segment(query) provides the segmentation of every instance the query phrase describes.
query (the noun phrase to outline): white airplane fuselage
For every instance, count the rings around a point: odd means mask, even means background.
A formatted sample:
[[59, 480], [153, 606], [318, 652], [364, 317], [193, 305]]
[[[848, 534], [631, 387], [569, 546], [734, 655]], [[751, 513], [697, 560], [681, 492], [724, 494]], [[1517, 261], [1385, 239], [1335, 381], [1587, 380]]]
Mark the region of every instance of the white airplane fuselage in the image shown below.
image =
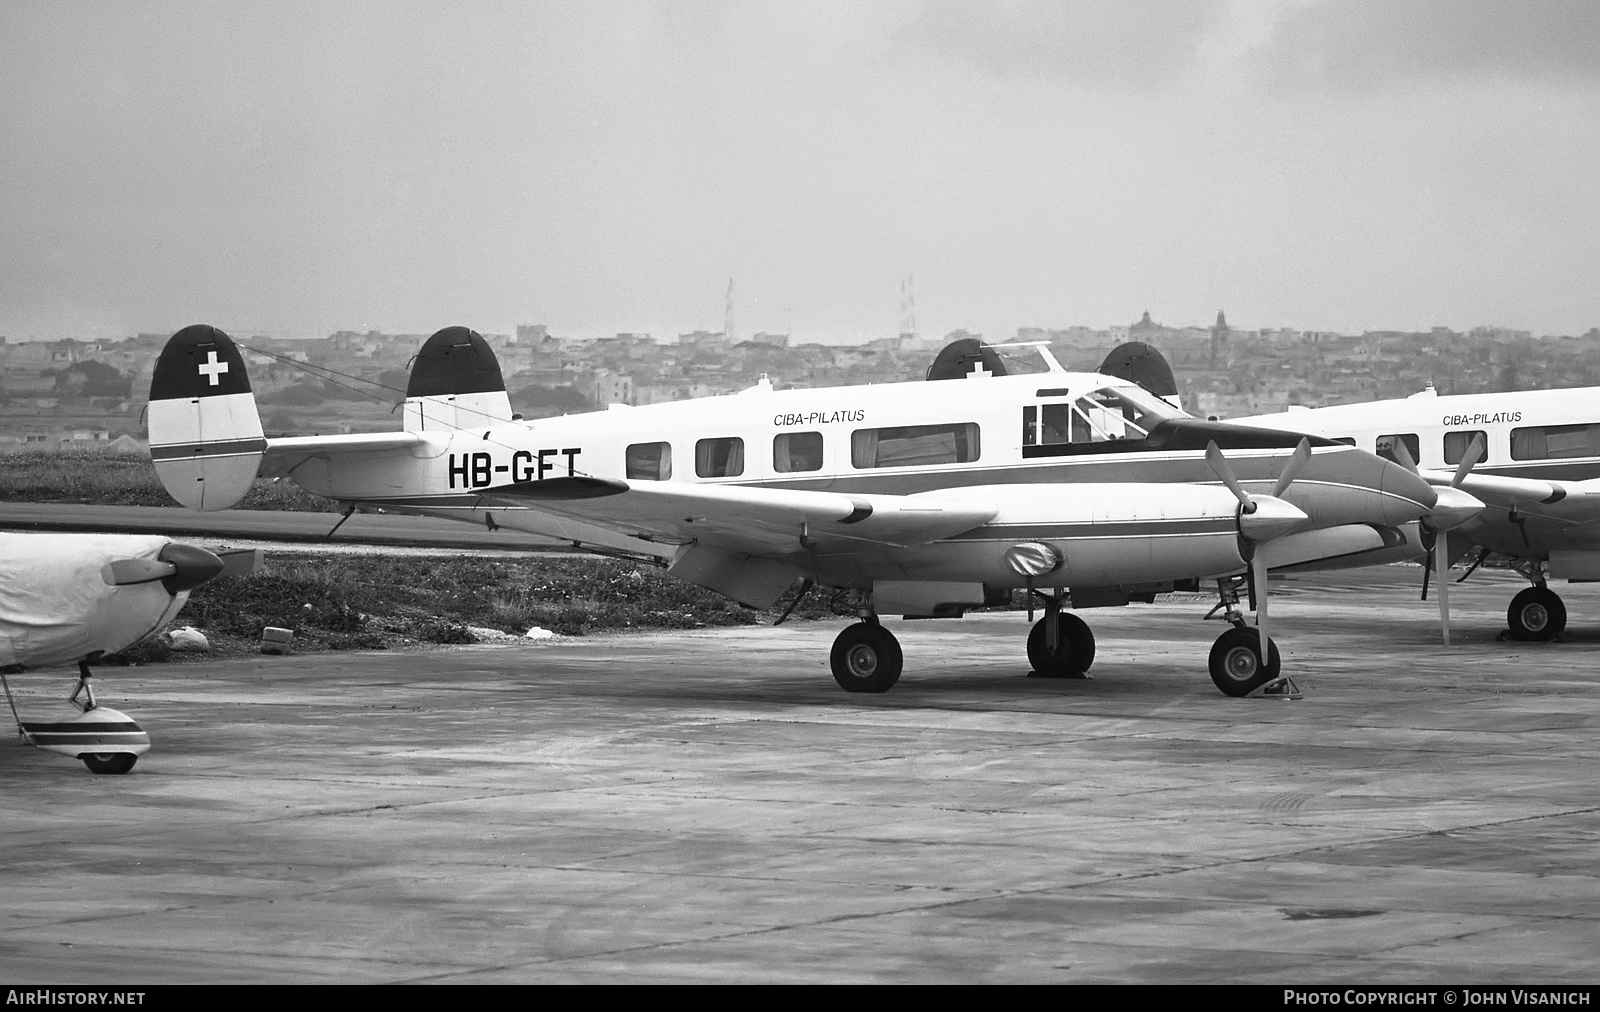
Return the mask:
[[[1420, 469], [1453, 472], [1475, 439], [1482, 438], [1485, 452], [1470, 474], [1583, 484], [1574, 488], [1600, 493], [1600, 416], [1600, 387], [1438, 396], [1430, 389], [1412, 397], [1232, 419], [1237, 424], [1318, 435], [1389, 456], [1394, 440], [1402, 440]], [[1519, 511], [1515, 502], [1497, 502], [1486, 498], [1488, 508], [1461, 529], [1460, 534], [1480, 545], [1508, 555], [1540, 560], [1564, 553], [1600, 551], [1600, 526], [1539, 510], [1539, 502], [1530, 498]]]
[[[1172, 578], [1175, 572], [1205, 578], [1239, 570], [1237, 502], [1206, 465], [1204, 443], [1217, 437], [1242, 484], [1252, 494], [1270, 493], [1293, 445], [1234, 446], [1209, 423], [1173, 417], [1181, 436], [1168, 442], [1090, 438], [1077, 442], [1049, 442], [1041, 427], [1049, 411], [1097, 390], [1130, 386], [1124, 381], [1092, 373], [1054, 372], [997, 377], [979, 374], [960, 380], [776, 391], [765, 385], [732, 395], [526, 421], [490, 421], [467, 429], [458, 404], [408, 403], [408, 423], [422, 438], [413, 446], [359, 457], [312, 457], [293, 467], [288, 475], [307, 490], [330, 498], [459, 519], [551, 534], [550, 518], [484, 501], [481, 489], [571, 477], [687, 482], [842, 493], [981, 495], [1001, 502], [1001, 513], [979, 530], [911, 550], [869, 545], [808, 560], [804, 567], [831, 585], [866, 587], [883, 580], [959, 580], [1020, 587], [1025, 579], [1003, 565], [996, 542], [1037, 541], [1059, 544], [1066, 563], [1051, 578], [1062, 586], [1126, 585]], [[1283, 498], [1305, 512], [1316, 528], [1404, 526], [1430, 505], [1428, 491], [1403, 470], [1341, 446], [1320, 446]], [[570, 523], [563, 532], [573, 540], [608, 545], [601, 532], [577, 532]], [[612, 546], [670, 556], [676, 545], [617, 545]], [[449, 424], [429, 427], [433, 414], [446, 414]], [[1098, 420], [1106, 428], [1124, 424], [1110, 415]]]

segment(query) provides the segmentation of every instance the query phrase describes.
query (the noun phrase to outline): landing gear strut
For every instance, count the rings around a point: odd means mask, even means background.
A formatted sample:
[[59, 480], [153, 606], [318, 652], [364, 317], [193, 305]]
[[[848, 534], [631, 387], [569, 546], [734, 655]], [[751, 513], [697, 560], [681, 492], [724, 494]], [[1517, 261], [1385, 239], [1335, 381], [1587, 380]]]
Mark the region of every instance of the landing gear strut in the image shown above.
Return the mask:
[[903, 654], [896, 638], [873, 617], [844, 628], [835, 641], [830, 656], [830, 664], [835, 681], [846, 691], [881, 693], [887, 691], [898, 681], [903, 667]]
[[1061, 611], [1062, 595], [1036, 592], [1045, 602], [1045, 615], [1032, 628], [1027, 640], [1027, 655], [1035, 676], [1050, 678], [1084, 678], [1095, 657], [1095, 638], [1088, 626], [1074, 614]]
[[1281, 658], [1275, 642], [1268, 638], [1266, 656], [1263, 660], [1259, 630], [1247, 626], [1238, 606], [1238, 589], [1242, 580], [1218, 580], [1220, 602], [1217, 609], [1224, 609], [1223, 618], [1233, 625], [1215, 641], [1209, 656], [1209, 672], [1214, 683], [1221, 692], [1232, 697], [1245, 697], [1259, 690], [1271, 692], [1272, 683], [1283, 682], [1287, 690], [1282, 695], [1296, 695], [1287, 679], [1280, 679]]

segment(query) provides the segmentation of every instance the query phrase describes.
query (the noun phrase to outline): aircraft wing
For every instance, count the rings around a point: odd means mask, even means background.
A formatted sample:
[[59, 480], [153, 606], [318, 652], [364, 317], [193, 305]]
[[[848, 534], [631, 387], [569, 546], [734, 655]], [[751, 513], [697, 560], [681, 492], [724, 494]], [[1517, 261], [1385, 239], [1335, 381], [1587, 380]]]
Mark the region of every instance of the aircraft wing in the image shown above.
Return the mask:
[[[1491, 507], [1516, 510], [1520, 513], [1571, 524], [1600, 522], [1600, 479], [1569, 481], [1523, 478], [1499, 475], [1469, 473], [1458, 486]], [[1447, 486], [1451, 484], [1454, 474], [1448, 471], [1424, 471], [1420, 474], [1434, 486]]]
[[477, 491], [486, 500], [566, 517], [658, 543], [698, 544], [764, 558], [783, 558], [815, 550], [830, 551], [868, 545], [899, 547], [926, 543], [979, 526], [997, 515], [999, 505], [982, 502], [947, 500], [924, 495], [849, 494], [679, 482], [631, 481], [573, 477], [509, 484]]
[[319, 456], [335, 456], [347, 454], [363, 454], [411, 448], [425, 442], [422, 434], [414, 432], [381, 432], [320, 436], [275, 438], [266, 440], [266, 448], [258, 472], [260, 477], [276, 477], [284, 475], [308, 459]]

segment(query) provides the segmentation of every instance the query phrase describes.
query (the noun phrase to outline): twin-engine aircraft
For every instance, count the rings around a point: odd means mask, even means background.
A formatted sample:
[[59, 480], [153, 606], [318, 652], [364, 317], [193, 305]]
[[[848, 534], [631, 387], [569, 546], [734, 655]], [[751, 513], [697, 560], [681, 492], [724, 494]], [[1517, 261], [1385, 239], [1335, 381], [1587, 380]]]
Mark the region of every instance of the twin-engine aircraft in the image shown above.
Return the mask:
[[1439, 575], [1441, 616], [1448, 643], [1448, 567], [1475, 547], [1480, 550], [1473, 569], [1493, 551], [1513, 558], [1514, 568], [1532, 584], [1513, 598], [1506, 614], [1511, 637], [1524, 640], [1551, 640], [1566, 627], [1565, 603], [1548, 586], [1548, 580], [1600, 581], [1600, 387], [1440, 396], [1430, 387], [1408, 398], [1313, 409], [1238, 419], [1237, 424], [1309, 433], [1367, 449], [1414, 470], [1435, 486], [1460, 488], [1486, 504], [1484, 511], [1447, 535], [1443, 551], [1430, 546]]
[[91, 773], [127, 773], [150, 747], [150, 736], [126, 714], [97, 704], [90, 683], [89, 663], [127, 648], [167, 625], [177, 615], [195, 588], [224, 575], [243, 575], [259, 565], [259, 551], [216, 554], [160, 536], [121, 535], [0, 533], [0, 672], [76, 663], [79, 683], [68, 701], [82, 708], [68, 720], [24, 723], [17, 712], [8, 681], [3, 686], [23, 739], [47, 750], [81, 758]]
[[[1438, 490], [1396, 463], [1329, 439], [1197, 421], [1127, 379], [1066, 371], [1041, 347], [1049, 371], [1011, 376], [989, 348], [946, 348], [925, 382], [777, 391], [767, 381], [739, 394], [528, 421], [513, 415], [497, 359], [481, 335], [459, 326], [434, 333], [416, 357], [403, 407], [403, 432], [265, 439], [240, 351], [220, 329], [196, 324], [173, 335], [154, 369], [148, 418], [152, 458], [165, 489], [190, 509], [221, 510], [236, 504], [257, 476], [288, 477], [309, 491], [338, 501], [532, 532], [583, 548], [660, 560], [673, 575], [753, 607], [770, 607], [797, 582], [853, 593], [858, 621], [839, 634], [830, 655], [834, 678], [846, 691], [885, 692], [902, 674], [902, 650], [881, 617], [953, 617], [1025, 589], [1045, 612], [1028, 637], [1028, 660], [1044, 676], [1082, 676], [1094, 659], [1094, 637], [1083, 620], [1063, 610], [1126, 603], [1187, 580], [1214, 580], [1231, 625], [1210, 651], [1210, 674], [1223, 693], [1243, 696], [1280, 680], [1278, 650], [1267, 635], [1266, 566], [1375, 562], [1408, 542], [1402, 529], [1422, 518], [1447, 527], [1473, 514], [1480, 504], [1456, 490]], [[1244, 588], [1257, 612], [1257, 628], [1248, 628], [1237, 604]]]

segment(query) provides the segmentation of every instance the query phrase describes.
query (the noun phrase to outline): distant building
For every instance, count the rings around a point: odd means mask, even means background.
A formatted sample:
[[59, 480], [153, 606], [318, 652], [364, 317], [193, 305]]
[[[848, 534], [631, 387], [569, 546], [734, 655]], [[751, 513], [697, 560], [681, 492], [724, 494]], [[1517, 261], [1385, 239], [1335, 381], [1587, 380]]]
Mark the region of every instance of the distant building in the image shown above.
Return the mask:
[[620, 374], [607, 369], [597, 369], [580, 377], [577, 388], [592, 404], [603, 406], [613, 404], [634, 404], [633, 380], [631, 376]]

